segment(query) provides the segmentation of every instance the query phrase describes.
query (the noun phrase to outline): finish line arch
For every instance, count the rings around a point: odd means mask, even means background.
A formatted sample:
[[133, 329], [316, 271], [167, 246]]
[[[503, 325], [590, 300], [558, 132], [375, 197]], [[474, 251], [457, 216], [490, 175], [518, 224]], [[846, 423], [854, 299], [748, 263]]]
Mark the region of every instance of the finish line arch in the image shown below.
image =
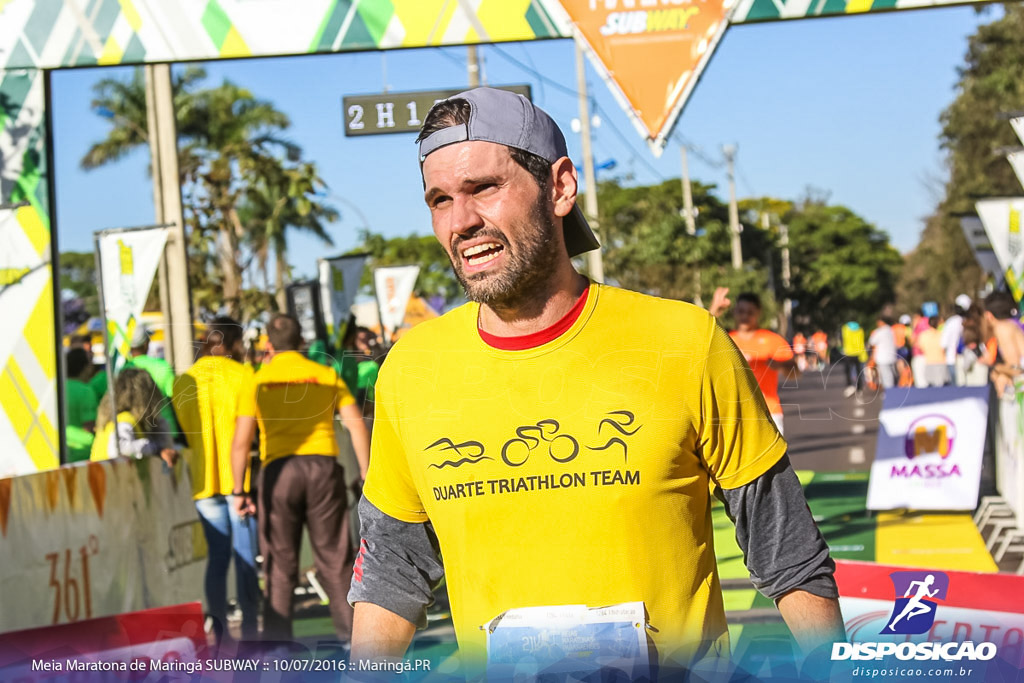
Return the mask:
[[[315, 54], [582, 37], [594, 63], [653, 150], [659, 150], [725, 30], [736, 24], [980, 3], [972, 0], [539, 0], [265, 0], [179, 0], [0, 0], [0, 319], [5, 321], [0, 343], [0, 478], [59, 466], [62, 425], [61, 339], [56, 331], [61, 294], [55, 276], [58, 257], [53, 216], [52, 145], [49, 72], [62, 68]], [[675, 72], [631, 74], [621, 48], [640, 45], [647, 55], [671, 54]]]

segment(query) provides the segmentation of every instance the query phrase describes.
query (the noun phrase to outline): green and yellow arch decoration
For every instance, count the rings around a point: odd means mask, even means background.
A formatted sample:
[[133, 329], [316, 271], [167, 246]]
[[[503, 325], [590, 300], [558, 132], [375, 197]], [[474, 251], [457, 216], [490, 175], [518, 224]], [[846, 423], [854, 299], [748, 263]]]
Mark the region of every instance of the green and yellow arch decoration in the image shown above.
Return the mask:
[[[56, 467], [59, 462], [60, 404], [54, 263], [56, 256], [52, 215], [46, 103], [47, 70], [69, 67], [322, 53], [572, 37], [574, 26], [558, 0], [174, 0], [0, 0], [0, 321], [0, 477]], [[729, 10], [731, 24], [955, 4], [938, 0], [741, 0]], [[594, 8], [631, 10], [683, 6], [700, 0], [588, 0]]]

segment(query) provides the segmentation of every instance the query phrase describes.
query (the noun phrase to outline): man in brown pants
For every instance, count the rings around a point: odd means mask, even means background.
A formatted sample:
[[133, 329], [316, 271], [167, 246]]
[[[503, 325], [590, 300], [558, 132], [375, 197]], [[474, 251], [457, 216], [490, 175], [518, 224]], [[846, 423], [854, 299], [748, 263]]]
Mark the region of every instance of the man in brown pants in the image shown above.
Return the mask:
[[[288, 315], [276, 315], [268, 324], [268, 360], [241, 390], [232, 455], [235, 482], [243, 481], [257, 421], [260, 428], [261, 468], [258, 507], [260, 542], [265, 560], [266, 586], [263, 633], [264, 640], [290, 640], [292, 636], [292, 596], [298, 580], [298, 560], [303, 522], [307, 525], [319, 578], [330, 602], [330, 611], [340, 641], [349, 641], [353, 614], [345, 596], [352, 576], [353, 556], [347, 524], [345, 481], [342, 467], [337, 463], [338, 448], [334, 430], [334, 416], [337, 411], [350, 433], [363, 478], [368, 465], [369, 439], [362, 415], [347, 387], [331, 368], [310, 361], [298, 352], [301, 342], [299, 322]], [[237, 490], [233, 492], [239, 514], [253, 514], [256, 510], [249, 491]]]

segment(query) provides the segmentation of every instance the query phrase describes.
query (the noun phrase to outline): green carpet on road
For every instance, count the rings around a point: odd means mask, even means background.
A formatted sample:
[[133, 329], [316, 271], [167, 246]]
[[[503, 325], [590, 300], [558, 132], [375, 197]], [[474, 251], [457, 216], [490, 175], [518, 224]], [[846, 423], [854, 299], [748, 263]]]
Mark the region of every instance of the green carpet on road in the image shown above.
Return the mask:
[[[749, 580], [742, 553], [735, 539], [735, 529], [721, 504], [715, 501], [712, 508], [713, 539], [720, 579], [727, 585], [723, 590], [723, 600], [731, 621], [729, 628], [734, 653], [741, 660], [746, 659], [753, 663], [747, 670], [756, 670], [762, 660], [769, 661], [772, 652], [784, 651], [789, 643], [789, 633], [781, 618], [770, 612], [758, 612], [745, 619], [742, 613], [751, 610], [773, 607], [773, 602], [764, 597], [743, 580]], [[809, 507], [835, 559], [875, 562], [877, 546], [876, 535], [878, 527], [877, 517], [869, 515], [865, 508], [868, 483], [868, 472], [822, 473], [798, 471], [797, 476], [804, 489]], [[443, 631], [420, 633], [409, 656], [425, 658], [439, 664], [450, 658], [456, 648], [450, 629], [450, 621], [440, 621], [431, 626], [445, 626]], [[296, 620], [295, 637], [306, 641], [334, 632], [329, 617]]]
[[[866, 472], [842, 473], [817, 473], [798, 470], [797, 474], [813, 516], [830, 548], [833, 557], [837, 559], [874, 561], [876, 521], [865, 510], [868, 477]], [[787, 647], [791, 635], [780, 617], [751, 623], [737, 623], [737, 614], [748, 610], [774, 607], [774, 603], [752, 588], [723, 588], [724, 609], [734, 618], [729, 627], [732, 649], [740, 661], [747, 659], [746, 668], [756, 670], [760, 659]], [[712, 511], [714, 542], [720, 578], [724, 580], [749, 578], [741, 552], [735, 539], [735, 530], [722, 505], [716, 504]]]

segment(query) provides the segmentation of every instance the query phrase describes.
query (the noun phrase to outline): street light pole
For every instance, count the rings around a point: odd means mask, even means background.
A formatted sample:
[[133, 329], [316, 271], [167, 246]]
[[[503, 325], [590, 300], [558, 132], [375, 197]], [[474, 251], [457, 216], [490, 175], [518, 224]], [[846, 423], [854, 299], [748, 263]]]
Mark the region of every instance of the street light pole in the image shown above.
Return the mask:
[[469, 45], [467, 48], [467, 67], [469, 86], [471, 88], [479, 87], [481, 83], [478, 47], [477, 45]]
[[187, 260], [178, 158], [176, 123], [170, 68], [169, 64], [145, 65], [148, 136], [152, 158], [155, 209], [157, 222], [170, 225], [164, 255], [160, 265], [161, 308], [164, 318], [165, 350], [176, 373], [181, 374], [192, 365], [194, 353], [191, 301], [187, 269]]
[[[580, 126], [584, 174], [585, 192], [584, 213], [591, 228], [600, 240], [598, 220], [598, 204], [596, 180], [592, 149], [591, 124], [587, 94], [584, 54], [578, 38], [575, 42]], [[587, 253], [589, 277], [596, 282], [604, 283], [603, 263], [600, 247]]]
[[734, 162], [737, 149], [736, 145], [724, 145], [722, 150], [727, 162], [730, 204], [729, 202], [729, 218], [731, 238], [732, 265], [735, 270], [742, 268], [743, 259], [742, 254], [742, 246], [740, 238], [741, 227], [739, 222], [735, 183]]
[[692, 191], [688, 167], [687, 151], [686, 146], [681, 144], [680, 146], [681, 166], [681, 177], [683, 200], [684, 218], [688, 234], [692, 235], [696, 235], [695, 218], [693, 208], [692, 195]]
[[784, 314], [784, 326], [783, 335], [786, 336], [792, 326], [792, 301], [789, 295], [791, 280], [790, 259], [788, 226], [784, 222], [779, 225], [780, 233], [780, 240], [782, 263], [782, 283], [785, 291], [784, 306], [783, 310]]

